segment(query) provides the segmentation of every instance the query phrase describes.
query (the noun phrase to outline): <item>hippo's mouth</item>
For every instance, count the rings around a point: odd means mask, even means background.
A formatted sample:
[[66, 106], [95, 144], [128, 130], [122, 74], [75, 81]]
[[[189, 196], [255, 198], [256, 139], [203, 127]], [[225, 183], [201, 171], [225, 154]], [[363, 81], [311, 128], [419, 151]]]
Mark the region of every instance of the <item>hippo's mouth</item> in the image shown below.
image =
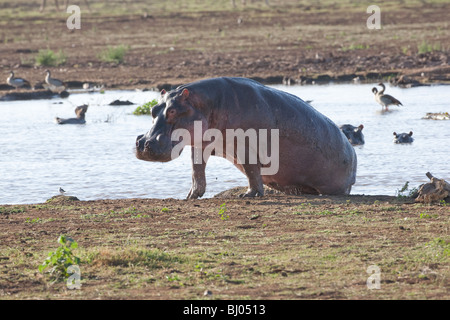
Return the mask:
[[173, 127], [172, 125], [166, 132], [156, 135], [156, 137], [148, 139], [146, 135], [141, 135], [137, 137], [136, 142], [135, 153], [137, 158], [141, 160], [147, 161], [160, 162], [167, 162], [173, 160], [172, 153], [173, 148], [182, 141], [171, 141], [171, 135]]

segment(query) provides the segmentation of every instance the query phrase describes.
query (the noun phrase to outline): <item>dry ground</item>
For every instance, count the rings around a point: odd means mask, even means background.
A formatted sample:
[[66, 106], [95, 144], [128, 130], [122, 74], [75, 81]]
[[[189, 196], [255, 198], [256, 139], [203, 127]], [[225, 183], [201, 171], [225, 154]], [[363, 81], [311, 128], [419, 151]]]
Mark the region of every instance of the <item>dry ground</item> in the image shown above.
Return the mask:
[[[430, 205], [418, 204], [409, 198], [381, 196], [361, 196], [335, 197], [269, 195], [261, 199], [216, 198], [200, 200], [144, 199], [78, 201], [59, 196], [44, 204], [8, 206], [0, 206], [0, 299], [354, 299], [448, 299], [450, 246], [449, 239], [449, 204], [443, 203]], [[51, 274], [38, 272], [38, 265], [43, 263], [48, 254], [59, 246], [57, 239], [62, 234], [72, 237], [80, 246], [72, 252], [80, 258], [81, 290], [68, 290], [64, 282], [52, 283]], [[367, 270], [372, 264], [380, 268], [381, 289], [369, 290], [366, 283], [368, 276]], [[213, 296], [204, 296], [205, 290], [210, 290]]]
[[[366, 12], [370, 2], [348, 0], [337, 2], [326, 0], [312, 3], [308, 1], [272, 1], [269, 8], [260, 1], [233, 9], [228, 1], [155, 1], [111, 2], [99, 1], [91, 5], [92, 12], [87, 11], [82, 1], [76, 2], [81, 8], [81, 30], [69, 30], [65, 23], [70, 14], [55, 11], [51, 2], [44, 13], [39, 13], [37, 2], [21, 1], [0, 1], [0, 67], [6, 80], [10, 69], [35, 84], [43, 80], [46, 66], [35, 66], [39, 50], [50, 49], [56, 53], [60, 51], [67, 57], [65, 63], [51, 69], [54, 76], [66, 81], [94, 82], [117, 88], [148, 88], [185, 83], [204, 78], [219, 76], [241, 76], [255, 78], [268, 83], [280, 83], [284, 77], [305, 83], [335, 80], [348, 81], [359, 75], [362, 81], [393, 80], [404, 73], [421, 82], [448, 82], [450, 71], [449, 62], [450, 36], [448, 23], [449, 1], [380, 1], [382, 30], [369, 30], [365, 24], [369, 16]], [[102, 62], [98, 56], [104, 49], [121, 45], [130, 47], [122, 64]]]

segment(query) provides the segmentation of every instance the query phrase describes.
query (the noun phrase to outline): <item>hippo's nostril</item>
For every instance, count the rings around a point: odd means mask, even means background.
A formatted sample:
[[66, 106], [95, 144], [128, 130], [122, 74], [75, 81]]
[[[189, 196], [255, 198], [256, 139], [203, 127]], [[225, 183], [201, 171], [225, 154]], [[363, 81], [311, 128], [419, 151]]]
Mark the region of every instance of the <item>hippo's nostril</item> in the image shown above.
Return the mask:
[[147, 148], [151, 147], [150, 146], [150, 141], [148, 140], [144, 143], [144, 147]]
[[163, 134], [159, 134], [156, 138], [156, 142], [157, 140], [158, 142], [161, 147], [167, 144], [168, 142], [167, 136]]
[[143, 134], [139, 135], [136, 139], [136, 141], [138, 141], [145, 135]]

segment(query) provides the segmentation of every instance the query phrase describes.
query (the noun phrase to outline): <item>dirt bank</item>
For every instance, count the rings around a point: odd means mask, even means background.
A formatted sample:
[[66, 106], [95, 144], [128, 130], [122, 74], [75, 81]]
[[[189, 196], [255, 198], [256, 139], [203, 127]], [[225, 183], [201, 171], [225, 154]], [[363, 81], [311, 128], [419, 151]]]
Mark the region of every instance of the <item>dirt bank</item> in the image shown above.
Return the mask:
[[[81, 201], [58, 197], [46, 203], [30, 205], [0, 206], [0, 299], [273, 299], [448, 299], [449, 273], [449, 205], [443, 203], [431, 205], [416, 204], [409, 198], [381, 196], [360, 196], [334, 197], [269, 195], [259, 199], [215, 198], [202, 200], [144, 199]], [[52, 283], [50, 274], [37, 271], [48, 255], [58, 247], [57, 239], [62, 234], [72, 237], [79, 245], [72, 253], [81, 258], [81, 290], [68, 290], [64, 282]], [[374, 265], [381, 269], [381, 289], [369, 290], [367, 286], [368, 268]], [[206, 290], [212, 291], [212, 295], [203, 295]]]
[[[51, 7], [41, 15], [32, 10], [26, 11], [20, 6], [2, 20], [3, 29], [0, 33], [0, 69], [4, 71], [4, 80], [8, 76], [7, 72], [12, 69], [20, 76], [35, 84], [43, 81], [45, 66], [35, 66], [39, 50], [47, 48], [64, 54], [65, 62], [59, 66], [51, 68], [55, 77], [68, 81], [90, 82], [103, 84], [108, 88], [148, 88], [185, 83], [203, 78], [219, 76], [240, 76], [254, 78], [266, 83], [280, 83], [284, 80], [291, 83], [305, 83], [337, 81], [351, 81], [358, 76], [361, 81], [397, 81], [401, 75], [408, 75], [402, 82], [406, 84], [414, 83], [449, 82], [450, 76], [449, 57], [450, 39], [448, 24], [449, 3], [411, 1], [400, 4], [391, 1], [380, 5], [382, 10], [382, 30], [368, 30], [366, 6], [343, 2], [339, 4], [326, 1], [314, 5], [290, 1], [272, 1], [271, 8], [258, 3], [233, 9], [226, 6], [217, 7], [207, 3], [195, 7], [188, 1], [181, 6], [158, 7], [142, 4], [113, 4], [111, 8], [102, 3], [92, 6], [92, 12], [83, 11], [81, 30], [68, 30], [66, 26], [67, 13], [55, 13]], [[121, 64], [101, 62], [99, 53], [108, 48], [122, 45], [129, 48]], [[4, 3], [6, 10], [15, 4]]]

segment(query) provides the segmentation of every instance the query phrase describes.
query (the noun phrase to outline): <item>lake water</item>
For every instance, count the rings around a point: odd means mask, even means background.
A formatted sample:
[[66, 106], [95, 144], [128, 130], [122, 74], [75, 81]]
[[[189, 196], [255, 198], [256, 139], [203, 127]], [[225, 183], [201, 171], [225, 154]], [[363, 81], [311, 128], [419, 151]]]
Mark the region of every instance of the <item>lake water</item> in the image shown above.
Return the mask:
[[[131, 101], [139, 105], [157, 97], [157, 92], [118, 91], [107, 91], [103, 93], [73, 93], [65, 99], [5, 102], [0, 103], [0, 204], [41, 203], [58, 193], [59, 187], [65, 188], [67, 195], [75, 196], [82, 200], [132, 198], [185, 198], [191, 186], [190, 150], [186, 149], [178, 159], [167, 163], [152, 163], [136, 159], [133, 149], [137, 135], [145, 133], [151, 127], [151, 118], [147, 116], [136, 116], [131, 113], [138, 105], [124, 106], [108, 106], [115, 99]], [[450, 121], [422, 120], [427, 112], [450, 112], [450, 86], [419, 87], [406, 89], [387, 86], [386, 92], [401, 101], [405, 107], [390, 107], [392, 112], [382, 113], [371, 92], [372, 84], [334, 84], [309, 86], [272, 86], [278, 89], [290, 92], [306, 100], [312, 100], [312, 106], [339, 125], [348, 123], [357, 126], [363, 123], [366, 145], [355, 147], [358, 158], [357, 178], [351, 194], [382, 195], [394, 195], [408, 180], [412, 188], [429, 181], [424, 174], [429, 171], [437, 177], [450, 181]], [[204, 197], [211, 197], [219, 192], [234, 187], [247, 185], [247, 178], [230, 163], [222, 158], [212, 157], [207, 164], [207, 190]], [[89, 104], [85, 125], [58, 125], [53, 121], [56, 116], [63, 118], [74, 117], [74, 108], [82, 104]], [[407, 145], [393, 144], [393, 131], [398, 133], [413, 131], [414, 143]]]

